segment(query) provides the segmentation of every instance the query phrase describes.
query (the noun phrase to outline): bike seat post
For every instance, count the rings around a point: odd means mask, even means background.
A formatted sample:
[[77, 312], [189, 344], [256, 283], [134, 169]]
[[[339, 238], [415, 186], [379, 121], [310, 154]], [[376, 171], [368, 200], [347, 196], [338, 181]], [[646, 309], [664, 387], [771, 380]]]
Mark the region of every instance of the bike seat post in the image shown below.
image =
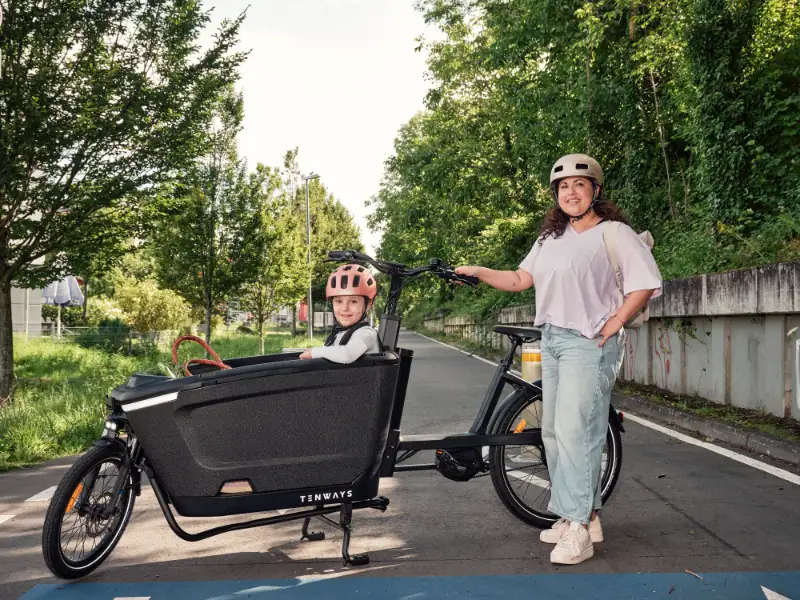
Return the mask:
[[510, 371], [517, 348], [522, 345], [522, 338], [514, 335], [508, 335], [511, 342], [511, 346], [507, 355], [504, 359], [502, 363], [506, 371]]

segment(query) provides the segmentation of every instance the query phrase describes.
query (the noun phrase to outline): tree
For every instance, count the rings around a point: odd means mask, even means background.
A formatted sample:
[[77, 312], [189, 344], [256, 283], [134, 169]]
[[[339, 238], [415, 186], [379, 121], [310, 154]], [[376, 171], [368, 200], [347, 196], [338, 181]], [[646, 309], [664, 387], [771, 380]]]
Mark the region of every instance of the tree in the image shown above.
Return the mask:
[[10, 395], [13, 376], [13, 345], [10, 296], [12, 284], [41, 285], [68, 272], [76, 257], [91, 255], [130, 237], [141, 229], [154, 209], [152, 190], [172, 177], [202, 151], [203, 129], [219, 91], [236, 79], [245, 54], [233, 51], [244, 15], [222, 23], [208, 49], [201, 52], [196, 47], [210, 17], [197, 2], [185, 0], [120, 0], [113, 2], [14, 2], [5, 10], [1, 42], [3, 70], [0, 80], [0, 323], [0, 398]]
[[177, 294], [171, 290], [159, 289], [155, 281], [151, 280], [139, 281], [128, 279], [117, 286], [115, 299], [123, 312], [123, 319], [130, 327], [141, 333], [156, 332], [169, 329], [179, 329], [187, 324], [189, 315], [189, 305]]
[[[382, 231], [379, 257], [414, 264], [435, 255], [453, 262], [484, 264], [499, 269], [515, 268], [536, 237], [543, 214], [553, 205], [548, 192], [548, 172], [559, 155], [588, 151], [605, 167], [607, 196], [624, 209], [636, 229], [649, 229], [656, 239], [654, 253], [665, 278], [800, 258], [800, 124], [800, 4], [778, 0], [676, 0], [587, 2], [583, 0], [419, 0], [425, 20], [440, 27], [445, 37], [428, 43], [430, 89], [423, 110], [400, 128], [378, 192], [371, 201], [370, 228]], [[403, 301], [438, 309], [465, 298], [459, 309], [474, 308], [485, 314], [521, 297], [488, 289], [449, 291], [431, 281], [420, 281]]]
[[162, 287], [175, 290], [194, 306], [202, 307], [205, 315], [206, 341], [210, 342], [212, 312], [218, 304], [237, 291], [250, 274], [253, 263], [248, 259], [244, 250], [257, 213], [258, 190], [249, 185], [246, 164], [238, 157], [236, 142], [243, 115], [243, 102], [240, 95], [229, 89], [220, 97], [215, 113], [215, 118], [207, 133], [209, 151], [188, 170], [175, 184], [174, 203], [169, 215], [162, 219], [153, 238], [153, 251], [158, 256], [157, 277]]
[[260, 189], [257, 226], [250, 234], [245, 255], [255, 263], [251, 271], [254, 275], [243, 287], [241, 297], [242, 307], [253, 313], [260, 342], [260, 352], [264, 354], [264, 327], [270, 316], [283, 306], [293, 305], [306, 294], [310, 274], [306, 264], [305, 244], [298, 225], [298, 215], [293, 211], [289, 196], [279, 192], [280, 183], [280, 173], [259, 165], [250, 183]]
[[[324, 299], [324, 290], [332, 264], [326, 262], [328, 250], [354, 249], [363, 252], [363, 245], [360, 238], [360, 230], [356, 224], [351, 213], [328, 191], [318, 178], [309, 182], [309, 197], [311, 232], [311, 260], [312, 294], [317, 300]], [[290, 204], [292, 213], [298, 216], [297, 227], [301, 234], [306, 257], [307, 249], [305, 183], [300, 181], [300, 170], [297, 162], [298, 148], [286, 152], [284, 160], [284, 188], [293, 200]], [[309, 319], [313, 318], [313, 307], [309, 306]]]

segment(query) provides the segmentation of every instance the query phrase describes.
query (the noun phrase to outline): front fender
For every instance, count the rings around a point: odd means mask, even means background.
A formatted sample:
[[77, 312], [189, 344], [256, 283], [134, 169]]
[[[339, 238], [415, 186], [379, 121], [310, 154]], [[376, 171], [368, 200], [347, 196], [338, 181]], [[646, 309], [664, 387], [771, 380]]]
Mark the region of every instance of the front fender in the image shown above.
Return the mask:
[[118, 446], [121, 452], [126, 453], [127, 451], [127, 445], [124, 441], [119, 438], [108, 438], [104, 437], [99, 439], [95, 441], [93, 445], [101, 447], [107, 447]]
[[[93, 443], [93, 445], [101, 447], [110, 447], [117, 446], [121, 453], [127, 454], [128, 450], [127, 443], [119, 438], [100, 438]], [[130, 474], [134, 491], [137, 497], [141, 495], [141, 472], [135, 465], [131, 465]]]

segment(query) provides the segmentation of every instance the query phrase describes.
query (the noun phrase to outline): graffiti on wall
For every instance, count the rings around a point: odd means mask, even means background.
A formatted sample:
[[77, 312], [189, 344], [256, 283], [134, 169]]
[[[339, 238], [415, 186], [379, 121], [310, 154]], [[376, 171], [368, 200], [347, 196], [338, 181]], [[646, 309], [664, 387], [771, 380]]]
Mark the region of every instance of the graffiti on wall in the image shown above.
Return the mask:
[[640, 335], [640, 329], [634, 329], [626, 330], [626, 339], [624, 351], [623, 372], [623, 379], [628, 380], [635, 380], [636, 360], [638, 350]]
[[667, 378], [670, 372], [672, 355], [671, 340], [669, 325], [660, 320], [655, 323], [656, 332], [654, 338], [654, 346], [655, 362], [653, 372], [654, 382], [657, 386], [667, 388]]

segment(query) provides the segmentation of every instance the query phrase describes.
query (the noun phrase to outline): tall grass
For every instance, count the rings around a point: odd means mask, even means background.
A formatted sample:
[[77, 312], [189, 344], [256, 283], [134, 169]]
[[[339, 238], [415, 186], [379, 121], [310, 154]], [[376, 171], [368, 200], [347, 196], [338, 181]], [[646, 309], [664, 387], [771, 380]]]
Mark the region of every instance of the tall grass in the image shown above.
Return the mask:
[[[14, 354], [16, 383], [13, 402], [0, 408], [0, 470], [35, 464], [42, 461], [78, 453], [87, 448], [101, 434], [105, 413], [105, 396], [113, 388], [121, 384], [133, 373], [168, 374], [168, 369], [179, 376], [181, 369], [172, 364], [170, 349], [163, 347], [144, 356], [126, 356], [80, 346], [70, 341], [55, 342], [47, 338], [25, 340], [21, 337], [15, 339]], [[212, 339], [211, 346], [223, 359], [259, 355], [258, 337], [241, 334], [224, 334]], [[265, 354], [278, 353], [285, 347], [305, 347], [309, 345], [307, 337], [274, 334], [265, 337]], [[185, 342], [178, 351], [181, 364], [190, 357], [205, 357], [199, 345]], [[322, 345], [324, 337], [316, 337], [311, 345]]]

